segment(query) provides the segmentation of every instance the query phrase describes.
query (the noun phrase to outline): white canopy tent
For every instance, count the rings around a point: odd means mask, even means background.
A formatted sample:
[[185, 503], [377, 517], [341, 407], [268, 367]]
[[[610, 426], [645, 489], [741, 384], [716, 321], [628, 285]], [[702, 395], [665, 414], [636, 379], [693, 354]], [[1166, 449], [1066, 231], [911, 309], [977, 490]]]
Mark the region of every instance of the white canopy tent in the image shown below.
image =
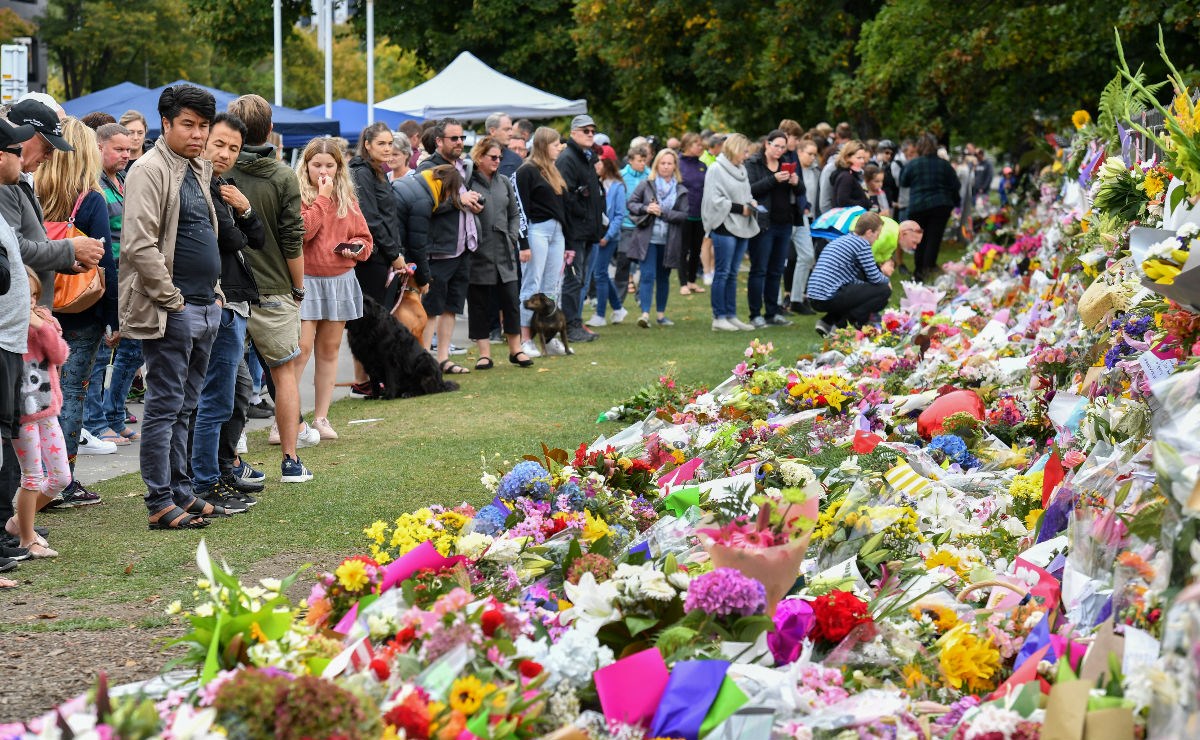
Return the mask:
[[469, 52], [464, 51], [436, 76], [412, 89], [378, 103], [376, 107], [406, 114], [425, 120], [451, 117], [466, 120], [481, 120], [495, 112], [503, 112], [514, 118], [541, 119], [587, 113], [586, 100], [568, 100], [543, 91], [497, 72]]

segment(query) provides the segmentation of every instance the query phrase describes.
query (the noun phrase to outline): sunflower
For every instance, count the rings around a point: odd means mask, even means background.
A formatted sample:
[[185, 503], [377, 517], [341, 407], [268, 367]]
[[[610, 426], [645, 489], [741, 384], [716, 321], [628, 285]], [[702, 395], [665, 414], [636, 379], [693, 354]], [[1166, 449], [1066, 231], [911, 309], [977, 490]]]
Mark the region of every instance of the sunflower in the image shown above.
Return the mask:
[[962, 573], [965, 569], [963, 564], [959, 558], [954, 554], [945, 550], [938, 550], [925, 559], [925, 566], [927, 570], [933, 570], [940, 566], [945, 566], [958, 573]]
[[1072, 115], [1071, 120], [1076, 129], [1079, 130], [1091, 123], [1092, 119], [1088, 111], [1080, 109], [1082, 110], [1076, 110]]
[[494, 692], [496, 688], [494, 684], [483, 684], [475, 675], [469, 675], [455, 680], [452, 686], [449, 699], [449, 704], [452, 709], [461, 712], [466, 715], [471, 715], [479, 709], [485, 697]]

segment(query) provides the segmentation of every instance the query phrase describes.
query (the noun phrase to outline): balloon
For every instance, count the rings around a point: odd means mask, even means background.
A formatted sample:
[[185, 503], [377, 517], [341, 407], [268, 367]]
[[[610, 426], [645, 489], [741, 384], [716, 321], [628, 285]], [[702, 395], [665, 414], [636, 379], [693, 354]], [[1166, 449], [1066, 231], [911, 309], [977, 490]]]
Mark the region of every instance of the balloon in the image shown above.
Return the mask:
[[927, 441], [943, 433], [942, 425], [945, 418], [956, 413], [965, 412], [980, 420], [984, 418], [985, 406], [982, 400], [974, 390], [956, 390], [948, 393], [938, 398], [918, 416], [918, 434]]

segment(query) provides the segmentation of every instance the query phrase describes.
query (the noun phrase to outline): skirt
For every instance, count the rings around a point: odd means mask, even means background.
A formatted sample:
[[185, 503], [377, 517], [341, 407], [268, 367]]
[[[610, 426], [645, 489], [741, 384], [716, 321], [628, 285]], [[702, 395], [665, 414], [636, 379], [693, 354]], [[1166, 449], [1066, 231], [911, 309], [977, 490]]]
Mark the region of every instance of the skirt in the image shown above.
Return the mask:
[[300, 303], [302, 321], [348, 321], [361, 318], [363, 314], [363, 293], [353, 270], [340, 275], [329, 277], [305, 276], [306, 296]]

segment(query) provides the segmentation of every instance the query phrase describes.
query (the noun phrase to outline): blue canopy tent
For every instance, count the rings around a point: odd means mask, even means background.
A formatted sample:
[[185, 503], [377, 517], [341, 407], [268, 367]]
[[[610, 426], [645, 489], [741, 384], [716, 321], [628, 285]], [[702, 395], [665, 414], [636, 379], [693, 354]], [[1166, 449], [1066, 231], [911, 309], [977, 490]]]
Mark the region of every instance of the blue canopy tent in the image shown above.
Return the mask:
[[113, 86], [93, 92], [62, 104], [65, 111], [70, 115], [78, 118], [94, 111], [104, 111], [108, 112], [118, 119], [129, 107], [117, 110], [120, 106], [120, 102], [148, 92], [149, 88], [129, 82], [123, 82]]
[[[338, 136], [338, 122], [293, 109], [279, 106], [272, 106], [274, 130], [282, 135], [284, 147], [302, 147], [312, 138], [325, 135]], [[127, 110], [132, 109], [140, 111], [146, 116], [148, 123], [147, 139], [156, 139], [160, 133], [160, 123], [157, 108], [159, 98], [165, 86], [152, 89], [145, 89], [125, 98], [104, 100], [102, 105], [95, 105], [85, 108], [76, 104], [87, 97], [64, 103], [63, 107], [70, 115], [82, 115], [100, 109], [118, 117]], [[215, 98], [217, 111], [223, 111], [239, 95], [203, 85], [195, 85], [209, 91]], [[196, 84], [179, 79], [169, 85]]]
[[[340, 135], [350, 141], [352, 145], [356, 142], [361, 132], [367, 125], [368, 115], [368, 107], [365, 103], [343, 99], [336, 99], [332, 105], [333, 119], [340, 122]], [[421, 121], [421, 119], [404, 113], [382, 109], [376, 106], [374, 121], [387, 123], [394, 131], [402, 122], [409, 120]], [[303, 112], [320, 117], [324, 116], [324, 104], [305, 109]]]

